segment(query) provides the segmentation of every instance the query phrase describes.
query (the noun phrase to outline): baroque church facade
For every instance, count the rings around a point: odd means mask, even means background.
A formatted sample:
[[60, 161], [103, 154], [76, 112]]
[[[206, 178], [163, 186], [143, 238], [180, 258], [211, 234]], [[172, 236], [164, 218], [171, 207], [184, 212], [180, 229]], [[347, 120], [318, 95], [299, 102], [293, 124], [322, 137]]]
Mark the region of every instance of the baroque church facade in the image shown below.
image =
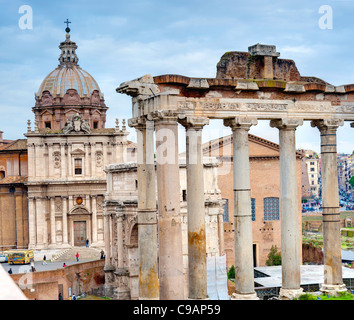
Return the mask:
[[58, 66], [46, 76], [35, 96], [35, 105], [32, 110], [35, 116], [35, 125], [33, 131], [29, 120], [26, 136], [28, 151], [28, 190], [29, 248], [36, 249], [54, 248], [58, 249], [75, 246], [83, 246], [88, 239], [91, 247], [104, 248], [103, 215], [102, 204], [106, 190], [106, 175], [103, 168], [110, 163], [124, 162], [127, 154], [127, 132], [125, 124], [120, 128], [117, 119], [115, 128], [105, 128], [107, 106], [96, 80], [87, 72], [79, 67], [76, 53], [77, 45], [70, 38], [70, 29], [66, 28], [66, 38], [59, 46], [61, 52]]

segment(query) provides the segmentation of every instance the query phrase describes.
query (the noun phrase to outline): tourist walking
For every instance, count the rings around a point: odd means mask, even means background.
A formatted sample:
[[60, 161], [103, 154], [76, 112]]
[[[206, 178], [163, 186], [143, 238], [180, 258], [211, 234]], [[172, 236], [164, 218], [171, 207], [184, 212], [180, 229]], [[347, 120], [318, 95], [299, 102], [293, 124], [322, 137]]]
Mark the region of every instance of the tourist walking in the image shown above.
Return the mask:
[[89, 240], [87, 238], [86, 243], [86, 247], [89, 247]]
[[65, 261], [63, 264], [63, 267], [66, 267]]
[[79, 260], [79, 253], [77, 252], [76, 257], [77, 263]]
[[8, 270], [9, 275], [10, 274], [14, 273], [13, 272], [11, 268]]
[[46, 259], [46, 255], [44, 255], [42, 265], [47, 264]]
[[101, 253], [101, 255], [100, 259], [104, 259], [105, 258], [104, 253], [104, 252], [102, 249], [100, 253]]

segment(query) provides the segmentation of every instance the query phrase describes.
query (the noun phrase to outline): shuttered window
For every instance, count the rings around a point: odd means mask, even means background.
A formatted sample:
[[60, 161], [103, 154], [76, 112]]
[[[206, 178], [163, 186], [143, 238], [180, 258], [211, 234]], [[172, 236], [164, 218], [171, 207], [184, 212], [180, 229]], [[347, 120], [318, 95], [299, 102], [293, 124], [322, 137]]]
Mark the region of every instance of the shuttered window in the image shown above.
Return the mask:
[[82, 159], [74, 159], [74, 163], [75, 175], [81, 175], [82, 173]]

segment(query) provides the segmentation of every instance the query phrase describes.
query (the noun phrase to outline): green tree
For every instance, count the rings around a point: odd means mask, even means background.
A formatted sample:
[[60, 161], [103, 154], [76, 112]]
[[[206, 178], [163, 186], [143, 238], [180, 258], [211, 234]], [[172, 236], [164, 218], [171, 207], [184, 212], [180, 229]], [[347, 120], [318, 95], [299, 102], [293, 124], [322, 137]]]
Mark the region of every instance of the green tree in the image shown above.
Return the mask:
[[234, 265], [232, 265], [229, 270], [228, 273], [228, 279], [235, 279], [235, 269]]
[[352, 176], [349, 181], [349, 182], [353, 189], [354, 187], [354, 176]]
[[266, 265], [269, 266], [281, 265], [281, 254], [278, 250], [277, 246], [272, 245], [272, 246], [268, 255], [268, 258], [266, 262]]

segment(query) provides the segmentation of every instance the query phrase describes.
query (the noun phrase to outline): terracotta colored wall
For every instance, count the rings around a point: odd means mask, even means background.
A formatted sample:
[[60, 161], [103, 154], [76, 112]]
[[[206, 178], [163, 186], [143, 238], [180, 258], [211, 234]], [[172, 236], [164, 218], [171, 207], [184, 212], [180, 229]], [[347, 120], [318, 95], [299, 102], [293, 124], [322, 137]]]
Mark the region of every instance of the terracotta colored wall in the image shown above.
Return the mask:
[[27, 194], [27, 188], [23, 185], [19, 185], [15, 187], [15, 192], [13, 193], [9, 192], [10, 185], [0, 185], [0, 251], [2, 250], [14, 248], [15, 245], [18, 248], [27, 248], [28, 244], [28, 217]]
[[[63, 285], [63, 296], [64, 300], [68, 299], [69, 286], [72, 293], [79, 294], [79, 283], [81, 292], [90, 293], [92, 288], [95, 289], [101, 289], [104, 284], [104, 273], [103, 269], [104, 265], [104, 260], [98, 260], [84, 263], [79, 263], [55, 270], [43, 271], [38, 271], [33, 273], [19, 274], [15, 274], [11, 275], [12, 278], [30, 300], [58, 300], [59, 289], [59, 285]], [[78, 280], [77, 274], [79, 274], [81, 279], [79, 282]]]
[[[264, 221], [264, 216], [263, 199], [267, 197], [280, 197], [280, 163], [278, 159], [260, 160], [250, 160], [251, 190], [251, 198], [256, 198], [256, 220], [252, 222], [253, 228], [253, 242], [256, 246], [257, 266], [264, 266], [269, 252], [273, 244], [276, 245], [280, 252], [281, 246], [281, 229], [280, 220], [274, 221]], [[228, 268], [234, 264], [234, 227], [233, 208], [234, 204], [233, 197], [233, 179], [232, 170], [226, 175], [219, 175], [218, 179], [222, 197], [229, 200], [229, 223], [224, 223], [225, 250], [227, 257], [227, 264]], [[301, 240], [301, 161], [298, 159], [297, 164], [299, 217], [299, 224], [300, 242]]]

